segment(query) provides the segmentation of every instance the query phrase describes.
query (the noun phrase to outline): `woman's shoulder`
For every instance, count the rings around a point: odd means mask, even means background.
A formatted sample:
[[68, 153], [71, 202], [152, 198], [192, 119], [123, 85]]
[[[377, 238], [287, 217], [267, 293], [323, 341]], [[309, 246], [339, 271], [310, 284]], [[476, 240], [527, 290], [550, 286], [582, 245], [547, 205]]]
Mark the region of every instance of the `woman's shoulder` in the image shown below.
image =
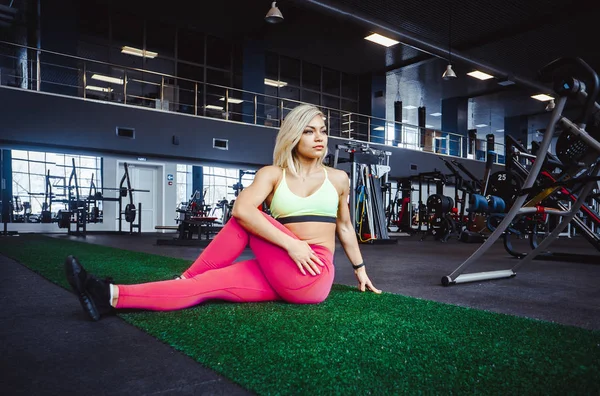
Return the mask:
[[255, 175], [255, 179], [268, 180], [275, 182], [281, 178], [282, 174], [282, 169], [278, 166], [272, 165], [268, 165], [259, 169]]
[[336, 178], [346, 179], [348, 178], [348, 174], [343, 170], [338, 169], [327, 166], [325, 166], [328, 176]]
[[349, 179], [348, 175], [345, 171], [338, 169], [329, 167], [325, 167], [329, 178], [332, 183], [337, 186], [339, 185], [341, 187], [346, 188], [349, 181]]

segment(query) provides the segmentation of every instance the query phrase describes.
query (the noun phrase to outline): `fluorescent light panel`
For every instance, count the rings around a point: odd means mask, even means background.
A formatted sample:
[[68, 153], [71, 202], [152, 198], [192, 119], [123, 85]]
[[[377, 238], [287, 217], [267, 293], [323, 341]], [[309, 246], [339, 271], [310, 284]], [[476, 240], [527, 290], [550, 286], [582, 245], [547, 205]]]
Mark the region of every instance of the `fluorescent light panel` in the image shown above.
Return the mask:
[[408, 110], [415, 109], [418, 107], [411, 105], [406, 105], [408, 106], [403, 106], [403, 108]]
[[288, 85], [288, 83], [283, 81], [279, 81], [266, 78], [264, 80], [264, 84], [269, 86], [278, 87], [284, 87]]
[[223, 107], [222, 106], [210, 105], [206, 105], [205, 107], [206, 109], [219, 110], [223, 110]]
[[536, 94], [538, 95], [533, 95], [530, 97], [543, 102], [546, 101], [553, 100], [554, 98], [548, 95], [544, 94]]
[[489, 125], [487, 124], [478, 124], [474, 126], [478, 127], [476, 128], [481, 128], [486, 127]]
[[99, 74], [93, 74], [90, 78], [97, 80], [116, 84], [123, 85], [124, 82], [123, 79], [103, 75]]
[[399, 43], [400, 42], [376, 33], [374, 33], [364, 38], [365, 39], [383, 46], [388, 47], [395, 45]]
[[403, 123], [407, 123], [410, 121], [407, 119], [402, 119], [401, 123], [402, 122]]
[[158, 54], [158, 53], [127, 46], [123, 46], [121, 52], [122, 53], [136, 56], [150, 58], [150, 59], [155, 58]]
[[504, 132], [504, 129], [499, 129], [497, 130], [495, 131], [497, 132]]
[[466, 74], [468, 75], [481, 80], [487, 80], [493, 78], [493, 76], [483, 72], [477, 70]]
[[[238, 104], [243, 102], [243, 100], [239, 99], [232, 98], [228, 98], [228, 102], [234, 104]], [[218, 100], [222, 101], [225, 101], [225, 98], [223, 97]]]
[[89, 85], [88, 84], [85, 88], [88, 90], [102, 92], [112, 92], [113, 90], [112, 88], [95, 86]]
[[427, 128], [433, 128], [433, 125], [427, 124], [424, 126]]
[[372, 130], [377, 131], [382, 131], [386, 129], [382, 126], [377, 126], [379, 127], [376, 127]]

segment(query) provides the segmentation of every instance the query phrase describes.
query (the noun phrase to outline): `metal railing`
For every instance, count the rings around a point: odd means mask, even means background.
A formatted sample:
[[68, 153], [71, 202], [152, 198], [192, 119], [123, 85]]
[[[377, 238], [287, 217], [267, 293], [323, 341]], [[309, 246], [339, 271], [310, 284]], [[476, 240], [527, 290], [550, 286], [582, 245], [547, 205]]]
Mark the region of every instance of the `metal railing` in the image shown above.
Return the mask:
[[[181, 77], [149, 70], [123, 66], [61, 53], [0, 41], [0, 85], [60, 94], [174, 112], [278, 128], [288, 112], [303, 102]], [[318, 106], [324, 112], [330, 136], [451, 156], [484, 160], [487, 149], [485, 139], [476, 139], [472, 153], [467, 153], [467, 139], [461, 135], [384, 119], [338, 109]], [[496, 163], [504, 163], [504, 145], [496, 142]]]

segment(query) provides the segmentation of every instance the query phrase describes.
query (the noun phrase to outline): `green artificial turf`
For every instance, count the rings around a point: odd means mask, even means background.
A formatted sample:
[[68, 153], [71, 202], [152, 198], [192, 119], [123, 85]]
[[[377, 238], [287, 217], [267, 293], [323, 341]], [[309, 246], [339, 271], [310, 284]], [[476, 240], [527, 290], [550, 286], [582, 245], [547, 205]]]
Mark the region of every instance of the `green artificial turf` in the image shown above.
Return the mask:
[[[363, 294], [350, 287], [335, 284], [329, 298], [320, 305], [291, 305], [279, 302], [242, 304], [215, 302], [176, 312], [120, 312], [120, 317], [257, 394], [496, 394], [600, 394], [600, 332], [455, 306], [386, 293], [381, 295]], [[167, 279], [189, 266], [188, 261], [82, 243], [39, 236], [0, 238], [0, 252], [18, 261], [52, 281], [68, 289], [62, 266], [67, 254], [75, 254], [89, 271], [100, 276], [112, 276], [118, 284]]]

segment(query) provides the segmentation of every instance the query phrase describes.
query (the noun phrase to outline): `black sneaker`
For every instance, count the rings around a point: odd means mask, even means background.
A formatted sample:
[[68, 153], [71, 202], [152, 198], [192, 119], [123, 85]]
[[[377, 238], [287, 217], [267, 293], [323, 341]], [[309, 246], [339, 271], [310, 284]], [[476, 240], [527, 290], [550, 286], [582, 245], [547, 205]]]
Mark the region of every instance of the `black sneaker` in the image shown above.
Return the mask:
[[114, 309], [110, 304], [110, 283], [106, 281], [101, 280], [90, 274], [85, 270], [74, 256], [68, 256], [65, 261], [65, 270], [68, 282], [75, 293], [78, 297], [83, 309], [93, 321], [99, 320], [102, 315], [112, 313]]

